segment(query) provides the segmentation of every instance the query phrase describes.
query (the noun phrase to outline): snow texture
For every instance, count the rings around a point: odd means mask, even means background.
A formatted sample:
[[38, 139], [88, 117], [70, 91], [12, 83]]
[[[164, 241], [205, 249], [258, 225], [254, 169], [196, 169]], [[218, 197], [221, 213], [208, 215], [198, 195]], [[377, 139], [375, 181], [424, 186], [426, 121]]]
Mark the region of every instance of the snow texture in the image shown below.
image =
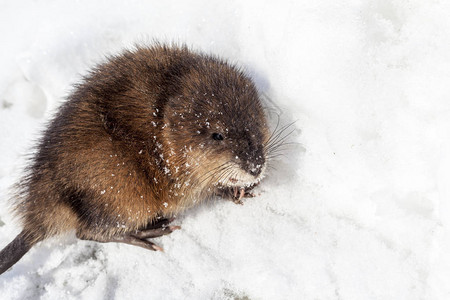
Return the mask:
[[184, 212], [176, 222], [182, 229], [155, 241], [167, 251], [160, 254], [123, 244], [102, 244], [77, 240], [73, 234], [40, 243], [10, 270], [0, 276], [0, 299], [450, 299], [450, 1], [392, 0], [184, 1], [22, 1], [0, 2], [0, 247], [4, 248], [20, 231], [20, 225], [8, 210], [9, 191], [25, 164], [25, 158], [48, 119], [83, 74], [106, 55], [115, 53], [136, 43], [150, 44], [152, 40], [186, 42], [194, 48], [225, 57], [242, 66], [249, 72], [273, 108], [272, 118], [280, 112], [283, 124], [297, 119], [291, 141], [297, 143], [276, 160], [258, 189], [259, 196], [245, 201], [243, 207], [220, 199]]

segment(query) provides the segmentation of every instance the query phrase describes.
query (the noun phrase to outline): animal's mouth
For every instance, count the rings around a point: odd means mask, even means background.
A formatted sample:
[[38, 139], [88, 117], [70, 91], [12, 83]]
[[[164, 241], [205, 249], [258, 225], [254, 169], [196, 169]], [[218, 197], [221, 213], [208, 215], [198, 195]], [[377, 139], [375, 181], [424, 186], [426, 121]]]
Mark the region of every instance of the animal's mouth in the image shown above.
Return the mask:
[[[250, 173], [242, 169], [239, 165], [235, 165], [232, 169], [227, 170], [229, 176], [225, 176], [218, 180], [217, 184], [224, 187], [235, 188], [235, 187], [240, 188], [244, 188], [246, 189], [254, 187], [256, 184], [257, 186], [264, 176], [264, 172], [260, 172], [258, 176], [251, 175]], [[261, 170], [263, 171], [265, 170], [264, 165]]]
[[219, 185], [219, 189], [223, 191], [224, 195], [226, 195], [230, 197], [229, 199], [235, 203], [238, 204], [243, 204], [242, 199], [244, 198], [248, 198], [255, 197], [256, 195], [253, 191], [254, 188], [258, 185], [259, 185], [259, 181], [249, 184], [247, 183], [244, 185], [239, 184], [239, 180], [235, 178], [229, 178], [228, 181], [232, 182], [233, 180], [234, 184], [225, 184], [223, 183]]

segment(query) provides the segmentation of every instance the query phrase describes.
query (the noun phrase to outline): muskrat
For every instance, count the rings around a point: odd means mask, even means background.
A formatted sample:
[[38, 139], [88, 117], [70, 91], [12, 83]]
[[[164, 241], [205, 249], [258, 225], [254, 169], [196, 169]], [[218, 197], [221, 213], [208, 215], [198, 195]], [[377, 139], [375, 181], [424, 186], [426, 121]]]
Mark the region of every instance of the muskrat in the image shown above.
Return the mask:
[[137, 47], [110, 58], [93, 69], [82, 81], [59, 109], [40, 140], [35, 153], [19, 186], [14, 210], [23, 223], [23, 231], [0, 252], [0, 274], [17, 262], [33, 245], [47, 238], [73, 230], [79, 239], [103, 242], [122, 242], [154, 250], [163, 249], [146, 239], [162, 236], [181, 227], [168, 225], [176, 214], [199, 201], [217, 194], [230, 194], [238, 203], [264, 175], [268, 151], [275, 138], [269, 134], [266, 116], [257, 90], [251, 79], [239, 68], [217, 57], [195, 52], [184, 46], [170, 46], [158, 44], [148, 47]]

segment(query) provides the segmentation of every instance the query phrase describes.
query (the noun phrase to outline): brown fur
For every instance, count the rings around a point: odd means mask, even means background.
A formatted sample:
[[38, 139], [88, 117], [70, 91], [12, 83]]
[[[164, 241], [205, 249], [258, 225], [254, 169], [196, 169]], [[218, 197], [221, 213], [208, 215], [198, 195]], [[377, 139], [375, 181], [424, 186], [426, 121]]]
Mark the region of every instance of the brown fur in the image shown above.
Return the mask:
[[[227, 178], [243, 176], [235, 166], [239, 166], [242, 172], [261, 172], [265, 163], [265, 148], [268, 138], [266, 119], [253, 83], [242, 71], [217, 58], [195, 53], [184, 47], [155, 46], [128, 51], [98, 66], [78, 86], [51, 122], [37, 148], [37, 152], [20, 187], [20, 201], [14, 209], [23, 221], [25, 239], [30, 245], [51, 236], [75, 229], [79, 238], [98, 240], [123, 234], [144, 228], [158, 217], [170, 216], [213, 194], [218, 185], [231, 185]], [[225, 136], [223, 141], [213, 140], [210, 135], [218, 131]], [[259, 173], [253, 178], [261, 178]]]

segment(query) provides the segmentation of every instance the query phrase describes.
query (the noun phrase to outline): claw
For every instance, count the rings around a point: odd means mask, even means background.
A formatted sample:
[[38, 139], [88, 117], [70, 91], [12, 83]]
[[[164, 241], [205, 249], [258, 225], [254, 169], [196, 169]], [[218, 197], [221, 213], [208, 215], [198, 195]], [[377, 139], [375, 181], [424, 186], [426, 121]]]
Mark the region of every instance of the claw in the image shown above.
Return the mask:
[[155, 244], [154, 245], [153, 243], [152, 248], [156, 251], [164, 252], [164, 249], [161, 247]]
[[181, 226], [169, 226], [169, 230], [171, 231], [180, 230], [181, 228]]
[[240, 189], [240, 194], [238, 200], [240, 200], [244, 197], [245, 193], [245, 189], [243, 188]]
[[241, 201], [242, 200], [236, 199], [232, 201], [236, 204], [243, 205], [243, 202]]

